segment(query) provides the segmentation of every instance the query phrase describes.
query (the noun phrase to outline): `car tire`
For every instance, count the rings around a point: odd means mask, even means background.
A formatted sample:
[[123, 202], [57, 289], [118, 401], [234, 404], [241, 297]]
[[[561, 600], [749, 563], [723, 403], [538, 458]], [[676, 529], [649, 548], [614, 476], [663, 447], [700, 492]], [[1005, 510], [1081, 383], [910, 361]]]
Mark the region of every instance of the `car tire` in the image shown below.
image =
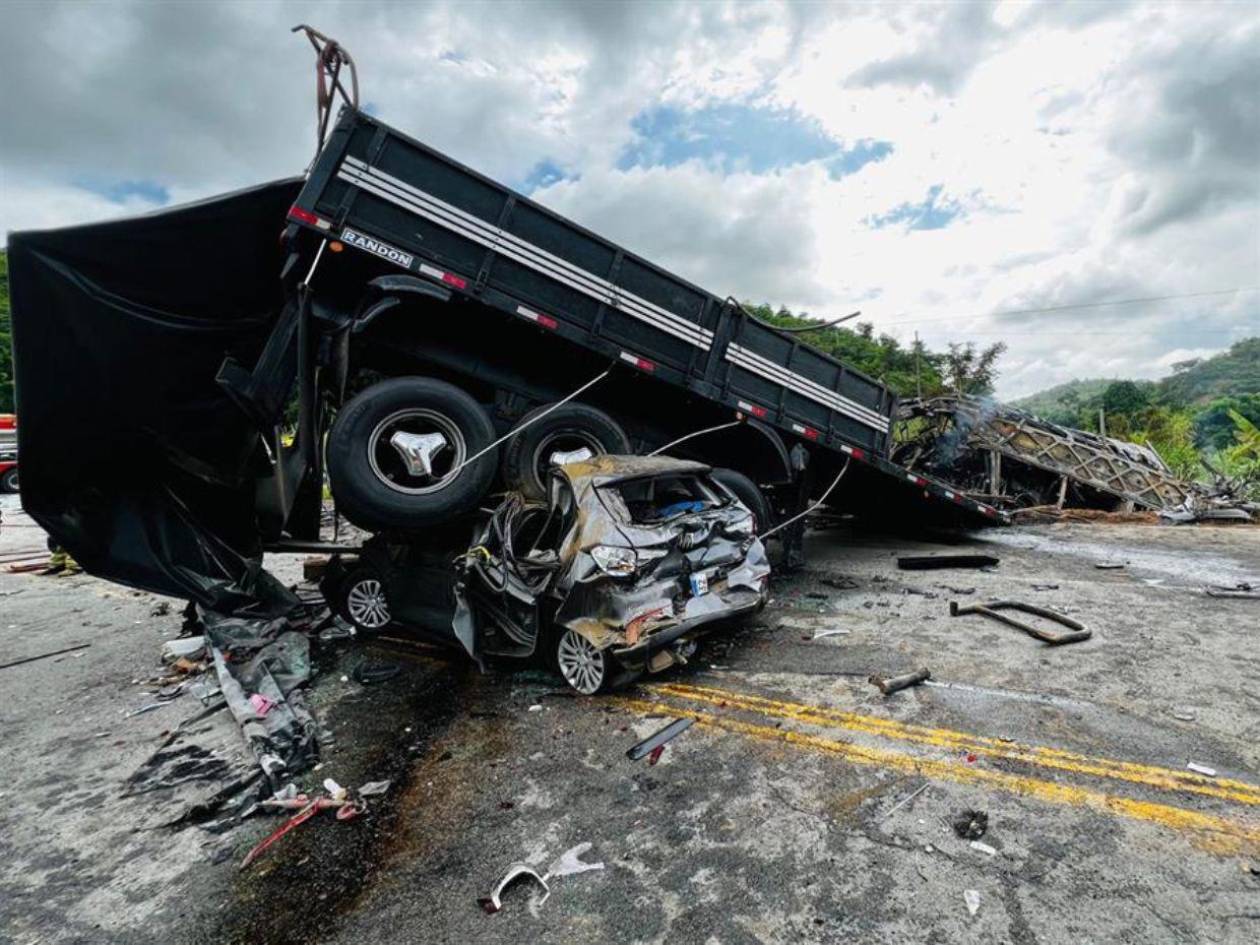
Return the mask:
[[[419, 530], [442, 524], [474, 510], [491, 485], [497, 461], [497, 449], [458, 469], [462, 463], [494, 442], [494, 429], [488, 414], [471, 396], [449, 383], [425, 377], [401, 377], [382, 382], [365, 389], [341, 408], [329, 434], [326, 456], [331, 489], [339, 510], [355, 525], [373, 531]], [[395, 438], [401, 433], [417, 441], [436, 434], [419, 452], [430, 471], [425, 472], [414, 457], [405, 457]]]
[[392, 623], [392, 615], [387, 597], [385, 581], [373, 568], [358, 567], [345, 576], [339, 583], [335, 606], [338, 615], [354, 626], [361, 634], [379, 634]]
[[771, 526], [772, 514], [770, 506], [763, 493], [749, 477], [735, 470], [727, 468], [715, 468], [712, 473], [713, 477], [732, 492], [754, 515], [755, 532], [759, 534], [767, 530]]
[[18, 467], [14, 466], [5, 472], [0, 478], [0, 492], [5, 493], [19, 493], [19, 478]]
[[601, 650], [583, 635], [573, 629], [562, 629], [552, 636], [555, 642], [551, 655], [557, 669], [568, 685], [580, 694], [592, 695], [609, 690], [621, 673], [611, 654], [606, 650]]
[[[506, 485], [529, 498], [540, 499], [545, 498], [547, 459], [554, 452], [569, 452], [585, 447], [595, 454], [625, 454], [630, 452], [630, 443], [622, 427], [604, 411], [582, 403], [572, 402], [557, 407], [549, 414], [526, 427], [509, 441], [503, 456], [502, 477]], [[525, 415], [519, 423], [518, 429], [552, 406], [544, 405]]]

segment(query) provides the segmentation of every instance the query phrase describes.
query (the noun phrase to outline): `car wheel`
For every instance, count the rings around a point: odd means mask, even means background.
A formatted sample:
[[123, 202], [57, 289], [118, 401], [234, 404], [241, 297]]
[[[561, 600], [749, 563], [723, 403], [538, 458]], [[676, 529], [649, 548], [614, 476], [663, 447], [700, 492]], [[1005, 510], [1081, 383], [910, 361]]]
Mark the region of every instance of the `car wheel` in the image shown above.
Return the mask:
[[582, 694], [591, 695], [608, 688], [614, 674], [612, 656], [597, 648], [587, 637], [569, 628], [559, 636], [556, 648], [556, 663], [562, 676], [571, 687]]
[[[557, 407], [550, 413], [526, 427], [509, 441], [504, 453], [502, 473], [505, 484], [531, 498], [540, 499], [545, 497], [547, 479], [553, 456], [559, 453], [570, 453], [584, 449], [594, 455], [630, 453], [630, 443], [622, 427], [609, 414], [585, 404], [572, 402]], [[551, 406], [545, 405], [525, 415], [517, 426], [523, 426]]]
[[444, 523], [473, 510], [489, 488], [495, 472], [496, 450], [464, 466], [467, 459], [489, 446], [495, 438], [493, 425], [485, 410], [467, 393], [448, 383], [431, 378], [405, 377], [387, 380], [367, 388], [341, 408], [329, 434], [327, 458], [331, 488], [338, 507], [352, 523], [371, 531], [424, 529]]
[[712, 473], [713, 477], [732, 492], [753, 514], [755, 531], [760, 533], [769, 529], [772, 518], [771, 509], [764, 495], [755, 483], [744, 474], [730, 468], [715, 468]]
[[18, 467], [15, 466], [6, 471], [0, 478], [0, 492], [9, 493], [15, 493], [19, 492], [19, 478]]
[[337, 609], [340, 615], [364, 633], [377, 633], [390, 625], [392, 616], [383, 580], [373, 569], [359, 568], [350, 573], [341, 583]]

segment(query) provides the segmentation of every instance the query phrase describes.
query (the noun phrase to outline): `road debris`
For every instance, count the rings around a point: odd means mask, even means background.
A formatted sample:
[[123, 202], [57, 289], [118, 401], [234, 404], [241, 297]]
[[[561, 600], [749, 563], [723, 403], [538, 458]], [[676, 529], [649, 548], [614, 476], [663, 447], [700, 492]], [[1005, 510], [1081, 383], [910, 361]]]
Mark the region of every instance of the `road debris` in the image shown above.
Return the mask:
[[356, 666], [352, 674], [354, 679], [362, 685], [370, 685], [382, 683], [393, 679], [401, 673], [402, 667], [398, 663], [365, 661]]
[[1196, 713], [1192, 710], [1188, 708], [1179, 707], [1173, 709], [1171, 713], [1174, 718], [1181, 721], [1194, 721], [1196, 718]]
[[990, 856], [995, 856], [998, 851], [993, 847], [978, 840], [973, 840], [968, 844], [971, 848]]
[[925, 782], [924, 784], [901, 800], [884, 814], [885, 819], [889, 817], [894, 813], [925, 791], [930, 786], [930, 782]]
[[847, 629], [837, 629], [820, 630], [811, 637], [804, 638], [813, 641], [814, 641], [837, 635], [848, 635], [851, 631]]
[[980, 568], [993, 567], [1000, 564], [1000, 559], [994, 556], [979, 554], [953, 554], [951, 555], [901, 556], [897, 558], [898, 567], [903, 570], [930, 570], [960, 568]]
[[1102, 570], [1116, 570], [1123, 569], [1127, 566], [1127, 562], [1107, 561], [1094, 562], [1094, 568]]
[[964, 899], [969, 915], [974, 917], [978, 912], [980, 905], [980, 894], [978, 890], [972, 889], [968, 889], [964, 891]]
[[967, 840], [976, 840], [984, 836], [988, 828], [989, 818], [987, 812], [971, 809], [967, 809], [958, 813], [952, 821], [952, 828], [959, 838]]
[[1217, 773], [1216, 769], [1193, 762], [1187, 762], [1187, 768], [1192, 771], [1211, 777], [1215, 777]]
[[537, 905], [544, 904], [550, 894], [550, 888], [542, 876], [529, 864], [517, 862], [511, 865], [503, 876], [488, 895], [477, 900], [487, 914], [495, 914], [502, 909], [501, 895], [516, 881], [526, 878], [534, 880], [543, 888], [543, 894]]
[[[953, 617], [976, 614], [985, 616], [1013, 627], [1050, 645], [1060, 645], [1084, 641], [1091, 638], [1092, 632], [1082, 623], [1050, 609], [1018, 601], [995, 601], [966, 605], [951, 600], [948, 613]], [[1016, 610], [1036, 615], [1069, 628], [1067, 632], [1058, 633], [1022, 622], [999, 612], [1003, 610]]]
[[877, 687], [885, 696], [903, 689], [920, 684], [931, 678], [930, 671], [925, 667], [914, 672], [894, 677], [887, 678], [876, 675], [868, 676], [868, 681]]
[[38, 655], [11, 661], [6, 663], [0, 664], [0, 670], [65, 654], [81, 650], [90, 647], [91, 643], [85, 643]]
[[1211, 585], [1205, 588], [1205, 592], [1208, 596], [1216, 598], [1249, 599], [1260, 599], [1260, 588], [1246, 582], [1241, 582], [1233, 586]]
[[605, 868], [604, 862], [589, 863], [582, 860], [581, 856], [591, 849], [592, 843], [588, 841], [578, 844], [562, 853], [549, 867], [543, 878], [548, 880], [565, 876], [578, 874], [589, 871], [600, 870]]
[[361, 797], [368, 797], [382, 795], [387, 792], [391, 782], [390, 780], [367, 782], [359, 788], [358, 793]]
[[661, 754], [656, 749], [663, 749], [667, 743], [691, 727], [696, 722], [694, 718], [687, 717], [678, 719], [672, 722], [628, 749], [626, 755], [629, 760], [637, 761], [655, 753], [658, 760]]

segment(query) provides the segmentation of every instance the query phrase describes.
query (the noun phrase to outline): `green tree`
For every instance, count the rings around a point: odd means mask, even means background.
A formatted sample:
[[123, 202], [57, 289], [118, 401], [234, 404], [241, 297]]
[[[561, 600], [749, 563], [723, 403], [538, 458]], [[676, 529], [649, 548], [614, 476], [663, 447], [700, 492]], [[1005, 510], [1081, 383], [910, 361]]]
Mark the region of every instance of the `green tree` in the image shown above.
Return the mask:
[[991, 395], [996, 377], [996, 362], [1007, 347], [1002, 341], [979, 350], [973, 341], [961, 344], [950, 343], [948, 352], [944, 356], [944, 370], [946, 383], [957, 394]]
[[1130, 418], [1148, 406], [1150, 401], [1147, 393], [1133, 381], [1122, 380], [1113, 382], [1107, 386], [1102, 395], [1102, 407], [1107, 415], [1115, 414]]

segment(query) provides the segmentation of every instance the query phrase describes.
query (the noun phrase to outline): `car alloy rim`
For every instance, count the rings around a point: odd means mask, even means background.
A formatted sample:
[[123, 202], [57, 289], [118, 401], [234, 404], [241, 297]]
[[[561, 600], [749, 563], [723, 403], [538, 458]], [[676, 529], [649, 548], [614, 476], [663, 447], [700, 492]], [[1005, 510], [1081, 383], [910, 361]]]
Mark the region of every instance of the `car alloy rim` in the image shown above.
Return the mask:
[[606, 670], [606, 660], [602, 651], [597, 648], [584, 636], [572, 630], [568, 630], [561, 638], [558, 649], [558, 661], [561, 672], [568, 684], [582, 694], [593, 694], [601, 687]]
[[381, 629], [390, 622], [390, 615], [387, 601], [380, 581], [373, 578], [366, 578], [354, 583], [347, 595], [347, 612], [355, 624], [369, 629]]
[[[395, 491], [410, 495], [422, 495], [435, 492], [450, 484], [458, 475], [458, 470], [467, 455], [467, 444], [462, 431], [450, 418], [436, 411], [424, 408], [409, 408], [392, 413], [377, 424], [367, 441], [367, 455], [372, 472], [382, 484]], [[395, 438], [399, 433], [412, 442], [439, 435], [446, 443], [439, 449], [426, 451], [425, 461], [428, 471], [419, 470], [408, 459], [407, 453]]]

